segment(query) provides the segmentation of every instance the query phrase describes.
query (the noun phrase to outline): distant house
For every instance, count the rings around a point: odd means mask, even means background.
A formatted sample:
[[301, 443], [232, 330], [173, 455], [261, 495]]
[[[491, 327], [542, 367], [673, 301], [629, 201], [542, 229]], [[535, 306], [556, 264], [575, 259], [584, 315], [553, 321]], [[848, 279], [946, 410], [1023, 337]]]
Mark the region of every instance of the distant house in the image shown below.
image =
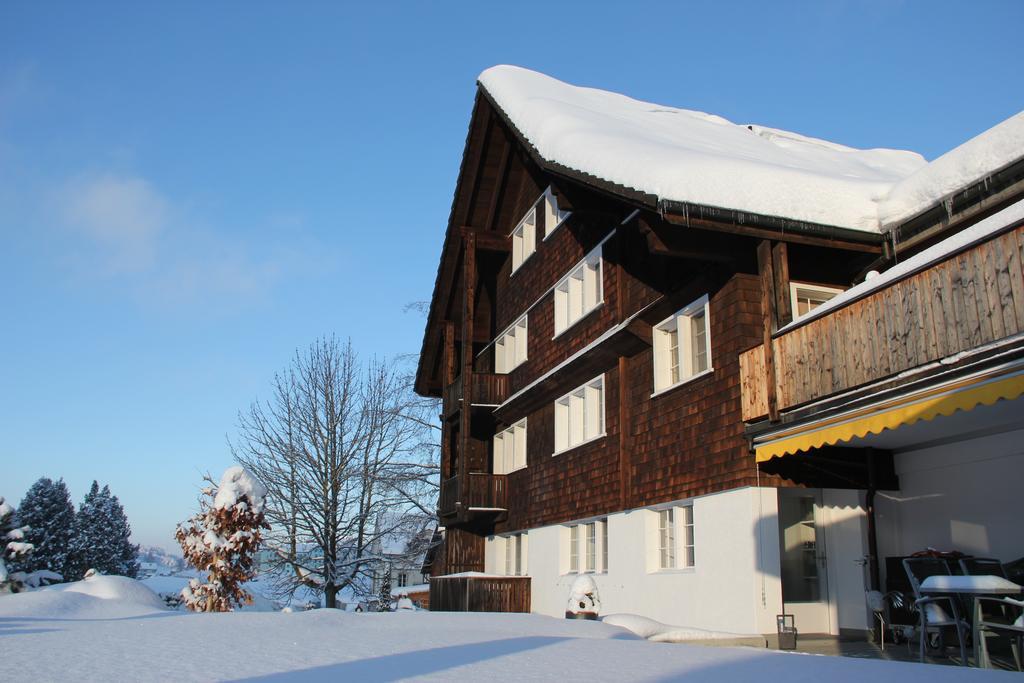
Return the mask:
[[671, 623], [735, 632], [774, 632], [777, 613], [795, 613], [801, 633], [862, 631], [870, 627], [863, 590], [884, 578], [881, 559], [934, 545], [1011, 558], [1024, 554], [1024, 542], [1009, 519], [1024, 470], [1021, 359], [1024, 354], [1024, 286], [1021, 282], [1024, 113], [931, 163], [911, 152], [856, 149], [791, 133], [569, 85], [535, 72], [502, 65], [481, 74], [441, 256], [416, 378], [417, 392], [443, 398], [442, 477], [438, 511], [446, 532], [430, 572], [530, 576], [532, 611], [561, 616], [572, 582], [580, 573], [593, 573], [606, 612], [633, 612]]

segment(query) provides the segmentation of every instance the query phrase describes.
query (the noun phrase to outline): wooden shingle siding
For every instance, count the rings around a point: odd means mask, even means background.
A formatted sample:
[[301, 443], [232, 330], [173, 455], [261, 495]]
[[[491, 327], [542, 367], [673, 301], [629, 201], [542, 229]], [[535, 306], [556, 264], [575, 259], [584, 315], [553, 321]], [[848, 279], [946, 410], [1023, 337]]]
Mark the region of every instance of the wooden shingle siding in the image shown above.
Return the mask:
[[[778, 367], [776, 387], [780, 409], [788, 409], [917, 368], [1024, 332], [1024, 276], [1021, 268], [1024, 245], [1024, 226], [1018, 226], [841, 308], [775, 337], [771, 342]], [[748, 349], [739, 360], [743, 379], [743, 421], [753, 421], [767, 415], [766, 376], [763, 370], [764, 347]]]

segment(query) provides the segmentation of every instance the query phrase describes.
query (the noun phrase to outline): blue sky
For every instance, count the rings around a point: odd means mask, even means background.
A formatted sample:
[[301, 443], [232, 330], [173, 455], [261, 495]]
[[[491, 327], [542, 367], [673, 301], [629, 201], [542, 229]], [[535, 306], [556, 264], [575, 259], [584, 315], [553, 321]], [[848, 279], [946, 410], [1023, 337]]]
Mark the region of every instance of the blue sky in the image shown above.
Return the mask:
[[755, 3], [536, 2], [494, 3], [44, 3], [11, 1], [0, 4], [0, 460], [4, 466], [0, 494], [16, 502], [38, 476], [64, 477], [78, 502], [94, 477], [122, 498], [139, 542], [173, 547], [172, 526], [191, 512], [202, 472], [218, 473], [231, 463], [225, 437], [233, 434], [237, 411], [261, 395], [295, 350], [322, 334], [350, 337], [363, 355], [416, 352], [424, 322], [404, 304], [429, 298], [479, 71], [495, 63], [515, 63], [572, 82], [863, 147], [907, 147], [931, 159], [1024, 108], [1019, 42], [1024, 6], [1020, 1]]

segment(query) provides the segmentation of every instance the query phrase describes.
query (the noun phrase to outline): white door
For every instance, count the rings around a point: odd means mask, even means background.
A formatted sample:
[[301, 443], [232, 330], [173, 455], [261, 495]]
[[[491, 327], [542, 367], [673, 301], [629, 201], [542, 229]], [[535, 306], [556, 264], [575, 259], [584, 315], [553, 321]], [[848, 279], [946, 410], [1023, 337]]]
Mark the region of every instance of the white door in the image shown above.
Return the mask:
[[822, 503], [820, 490], [800, 489], [779, 489], [779, 520], [782, 598], [785, 613], [794, 615], [796, 627], [800, 633], [829, 633], [831, 629], [827, 581], [826, 558], [822, 523]]

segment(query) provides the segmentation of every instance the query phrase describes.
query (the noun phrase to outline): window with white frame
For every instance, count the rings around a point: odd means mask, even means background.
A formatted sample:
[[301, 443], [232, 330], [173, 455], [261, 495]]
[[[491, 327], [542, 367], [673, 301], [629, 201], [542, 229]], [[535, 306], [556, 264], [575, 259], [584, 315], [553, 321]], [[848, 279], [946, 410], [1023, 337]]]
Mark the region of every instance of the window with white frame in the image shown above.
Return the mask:
[[533, 207], [511, 233], [512, 241], [512, 269], [513, 273], [533, 254], [536, 248], [536, 207]]
[[505, 474], [526, 467], [527, 461], [527, 419], [525, 418], [510, 427], [495, 435], [493, 441], [493, 473], [498, 474]]
[[512, 576], [522, 576], [526, 574], [526, 535], [522, 533], [517, 533], [505, 537], [505, 575]]
[[654, 556], [649, 555], [649, 569], [657, 570], [689, 569], [695, 566], [694, 520], [692, 504], [656, 510], [656, 528], [654, 532]]
[[708, 297], [705, 295], [682, 309], [654, 327], [654, 387], [656, 392], [670, 388], [690, 378], [711, 370], [711, 360], [709, 312]]
[[681, 566], [688, 568], [695, 566], [694, 538], [693, 509], [692, 505], [687, 505], [679, 508], [679, 523], [683, 532], [681, 540]]
[[607, 518], [599, 522], [599, 524], [601, 539], [601, 566], [603, 571], [608, 571], [608, 522]]
[[556, 454], [604, 435], [604, 376], [601, 375], [555, 401], [554, 408], [555, 415], [554, 448]]
[[843, 291], [842, 289], [817, 285], [812, 285], [800, 283], [791, 283], [791, 297], [794, 320], [806, 315], [819, 306], [828, 301]]
[[568, 529], [567, 568], [569, 573], [598, 572], [607, 572], [608, 561], [607, 557], [608, 545], [607, 518], [593, 521], [570, 525]]
[[556, 285], [554, 291], [554, 330], [556, 336], [571, 326], [600, 304], [603, 300], [602, 265], [601, 250], [599, 246], [579, 263], [563, 278]]
[[674, 509], [670, 508], [659, 511], [659, 527], [658, 531], [659, 545], [659, 567], [662, 569], [672, 569], [676, 567], [675, 548], [675, 520]]
[[544, 224], [545, 238], [554, 232], [569, 216], [571, 212], [559, 208], [556, 198], [550, 187], [546, 189], [543, 197], [544, 213]]
[[403, 587], [407, 586], [408, 580], [408, 575], [405, 573], [398, 573], [398, 587]]
[[501, 374], [507, 373], [527, 360], [528, 322], [527, 315], [524, 315], [514, 323], [502, 334], [496, 340], [494, 349], [495, 357], [494, 367], [496, 373]]
[[590, 572], [596, 571], [597, 561], [597, 522], [590, 522], [585, 525], [585, 562], [584, 567], [585, 571]]
[[572, 525], [569, 530], [569, 572], [579, 572], [579, 525]]

